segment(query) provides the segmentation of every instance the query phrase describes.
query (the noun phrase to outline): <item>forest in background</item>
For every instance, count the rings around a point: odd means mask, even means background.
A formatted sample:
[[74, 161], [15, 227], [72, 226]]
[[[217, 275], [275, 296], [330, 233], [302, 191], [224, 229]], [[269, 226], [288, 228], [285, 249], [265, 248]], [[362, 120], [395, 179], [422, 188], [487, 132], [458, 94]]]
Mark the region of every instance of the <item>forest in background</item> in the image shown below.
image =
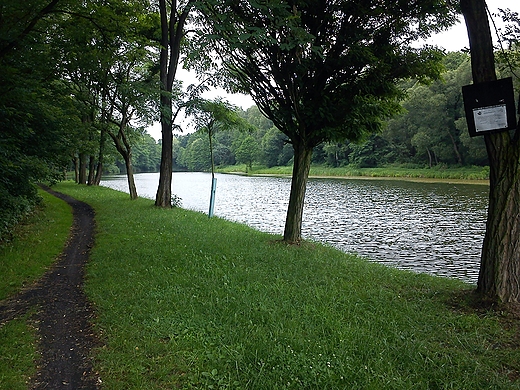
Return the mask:
[[[471, 71], [468, 53], [452, 52], [446, 54], [444, 61], [445, 71], [441, 79], [428, 85], [412, 80], [402, 84], [407, 96], [403, 103], [403, 113], [388, 121], [382, 133], [372, 135], [360, 142], [323, 143], [313, 150], [313, 163], [334, 167], [352, 166], [358, 168], [368, 168], [395, 165], [410, 167], [457, 166], [487, 166], [487, 154], [482, 137], [470, 138], [465, 120], [461, 87], [471, 83]], [[250, 126], [247, 130], [239, 128], [216, 132], [213, 138], [214, 159], [217, 166], [241, 164], [269, 167], [290, 165], [293, 154], [292, 147], [287, 141], [287, 137], [276, 128], [271, 121], [265, 118], [255, 105], [245, 111], [237, 108], [237, 112]], [[208, 133], [201, 131], [177, 135], [174, 139], [173, 165], [175, 170], [208, 171], [211, 167]], [[133, 164], [137, 172], [157, 172], [160, 162], [160, 144], [146, 133], [134, 147]], [[114, 150], [114, 164], [107, 166], [107, 173], [124, 173], [124, 163]], [[501, 77], [510, 77], [512, 72], [503, 65]]]

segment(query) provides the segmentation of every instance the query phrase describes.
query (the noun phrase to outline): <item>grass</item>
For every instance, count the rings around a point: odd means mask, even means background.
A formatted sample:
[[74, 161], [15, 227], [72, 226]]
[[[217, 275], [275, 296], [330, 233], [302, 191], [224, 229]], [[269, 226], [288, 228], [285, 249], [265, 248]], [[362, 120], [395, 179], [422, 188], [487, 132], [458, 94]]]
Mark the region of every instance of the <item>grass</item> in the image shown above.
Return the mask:
[[43, 207], [38, 208], [30, 217], [16, 228], [14, 240], [0, 246], [0, 290], [0, 300], [7, 297], [40, 277], [61, 252], [67, 239], [72, 222], [71, 208], [66, 203], [43, 191], [39, 191], [43, 199]]
[[[64, 202], [40, 190], [44, 203], [26, 220], [16, 228], [13, 240], [0, 246], [0, 300], [9, 296], [39, 278], [54, 261], [63, 248], [67, 239], [72, 222], [71, 208]], [[29, 314], [22, 318], [18, 318], [0, 327], [0, 389], [27, 389], [27, 383], [36, 371], [35, 362], [38, 356], [36, 350], [36, 336], [33, 326], [28, 322]]]
[[34, 329], [28, 325], [27, 321], [29, 316], [27, 315], [22, 318], [11, 321], [3, 326], [0, 326], [0, 389], [13, 390], [24, 390], [28, 388], [27, 384], [30, 379], [36, 372], [35, 363], [37, 356], [35, 344], [36, 337], [34, 333]]
[[491, 313], [480, 315], [469, 309], [464, 298], [472, 288], [462, 282], [390, 269], [343, 253], [321, 244], [307, 242], [297, 247], [280, 244], [279, 238], [244, 226], [183, 209], [157, 209], [149, 199], [128, 200], [128, 195], [104, 188], [78, 186], [63, 182], [55, 188], [90, 204], [96, 209], [98, 233], [88, 269], [86, 288], [98, 311], [97, 328], [106, 345], [98, 351], [96, 365], [106, 389], [346, 389], [519, 389], [520, 352], [514, 331], [503, 328], [499, 317]]
[[[357, 168], [352, 166], [333, 168], [321, 165], [312, 165], [310, 172], [310, 176], [321, 177], [376, 177], [428, 179], [473, 180], [488, 180], [489, 176], [489, 167], [447, 167], [442, 165], [429, 168], [411, 168], [399, 166], [393, 166], [373, 168]], [[254, 166], [252, 170], [247, 173], [252, 174], [292, 175], [292, 166], [283, 166], [268, 168], [260, 166]], [[219, 172], [228, 173], [243, 172], [247, 172], [245, 165], [238, 165], [219, 168]]]

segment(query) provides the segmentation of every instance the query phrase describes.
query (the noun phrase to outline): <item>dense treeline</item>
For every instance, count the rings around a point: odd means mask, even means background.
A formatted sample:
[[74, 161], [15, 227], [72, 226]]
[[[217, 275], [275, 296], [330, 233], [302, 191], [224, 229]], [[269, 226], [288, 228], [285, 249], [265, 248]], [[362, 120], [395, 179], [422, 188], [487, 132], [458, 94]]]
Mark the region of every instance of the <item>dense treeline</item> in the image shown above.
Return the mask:
[[[447, 53], [444, 62], [445, 70], [441, 79], [428, 85], [414, 81], [403, 83], [402, 87], [406, 92], [402, 113], [388, 122], [381, 133], [371, 135], [360, 142], [352, 142], [324, 143], [314, 148], [312, 163], [337, 167], [350, 165], [361, 168], [378, 167], [393, 164], [427, 167], [441, 164], [446, 166], [487, 165], [487, 156], [484, 142], [481, 137], [469, 138], [464, 115], [461, 87], [471, 83], [471, 70], [468, 54], [460, 52]], [[256, 164], [270, 167], [290, 164], [294, 152], [286, 137], [254, 106], [239, 114], [252, 125], [255, 131], [243, 131], [239, 129], [217, 133], [214, 137], [214, 147], [215, 163], [221, 166], [239, 164], [251, 165]], [[174, 165], [177, 169], [196, 170], [209, 170], [210, 166], [208, 136], [200, 132], [177, 136], [174, 145]], [[503, 77], [509, 76], [508, 71], [504, 71]]]
[[65, 171], [72, 169], [76, 172], [76, 180], [81, 183], [98, 184], [103, 171], [115, 171], [121, 159], [125, 171], [133, 159], [132, 150], [133, 145], [142, 150], [137, 159], [143, 170], [157, 170], [157, 162], [154, 158], [155, 142], [145, 134], [144, 128], [154, 119], [159, 84], [155, 64], [157, 40], [153, 34], [159, 24], [156, 12], [144, 3], [121, 0], [79, 3], [66, 0], [32, 0], [23, 2], [13, 1], [2, 2], [0, 12], [0, 240], [5, 238], [9, 228], [29, 212], [38, 200], [35, 183], [41, 181], [56, 181], [64, 176]]

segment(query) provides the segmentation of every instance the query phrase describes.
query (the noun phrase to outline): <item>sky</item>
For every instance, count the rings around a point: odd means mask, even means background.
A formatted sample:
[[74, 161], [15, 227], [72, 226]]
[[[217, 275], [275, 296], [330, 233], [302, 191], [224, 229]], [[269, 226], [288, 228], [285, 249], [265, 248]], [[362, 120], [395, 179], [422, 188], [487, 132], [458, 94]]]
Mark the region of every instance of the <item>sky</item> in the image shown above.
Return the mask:
[[[431, 37], [426, 43], [438, 46], [450, 51], [458, 51], [469, 46], [468, 38], [465, 24], [462, 15], [458, 23], [446, 31]], [[249, 95], [237, 94], [228, 94], [222, 89], [215, 89], [205, 93], [203, 97], [207, 99], [214, 99], [221, 96], [231, 103], [245, 110], [255, 104]], [[520, 2], [517, 0], [487, 0], [488, 9], [492, 15], [498, 13], [498, 8], [505, 9], [509, 8], [513, 11], [520, 12]], [[179, 80], [182, 80], [185, 86], [196, 82], [196, 77], [192, 74], [183, 69], [179, 69], [177, 76]], [[153, 126], [147, 129], [148, 133], [157, 140], [161, 138], [160, 124], [156, 123]], [[189, 121], [185, 120], [180, 124], [186, 134], [195, 130], [189, 125]], [[499, 29], [501, 25], [501, 18], [494, 16], [493, 19]], [[496, 42], [496, 34], [492, 23], [490, 23], [493, 36]]]

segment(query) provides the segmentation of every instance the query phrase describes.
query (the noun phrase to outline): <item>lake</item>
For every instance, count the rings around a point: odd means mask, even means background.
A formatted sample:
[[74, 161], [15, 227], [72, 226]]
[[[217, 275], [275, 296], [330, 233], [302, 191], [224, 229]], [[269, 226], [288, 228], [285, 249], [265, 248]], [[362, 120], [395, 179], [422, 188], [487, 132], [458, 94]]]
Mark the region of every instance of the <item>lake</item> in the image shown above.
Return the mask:
[[[484, 185], [417, 182], [398, 180], [355, 179], [309, 179], [304, 210], [302, 233], [304, 238], [327, 243], [345, 252], [356, 253], [371, 260], [401, 269], [460, 279], [472, 283], [477, 282], [481, 248], [484, 234], [488, 200], [488, 187]], [[290, 178], [263, 177], [217, 174], [217, 187], [215, 205], [215, 215], [226, 219], [243, 223], [263, 231], [278, 234], [283, 234], [290, 189]], [[172, 192], [182, 199], [182, 207], [208, 213], [211, 184], [211, 175], [207, 173], [173, 173]], [[159, 177], [158, 173], [135, 174], [136, 185], [139, 196], [155, 199]], [[128, 192], [126, 175], [104, 177], [100, 185]]]

